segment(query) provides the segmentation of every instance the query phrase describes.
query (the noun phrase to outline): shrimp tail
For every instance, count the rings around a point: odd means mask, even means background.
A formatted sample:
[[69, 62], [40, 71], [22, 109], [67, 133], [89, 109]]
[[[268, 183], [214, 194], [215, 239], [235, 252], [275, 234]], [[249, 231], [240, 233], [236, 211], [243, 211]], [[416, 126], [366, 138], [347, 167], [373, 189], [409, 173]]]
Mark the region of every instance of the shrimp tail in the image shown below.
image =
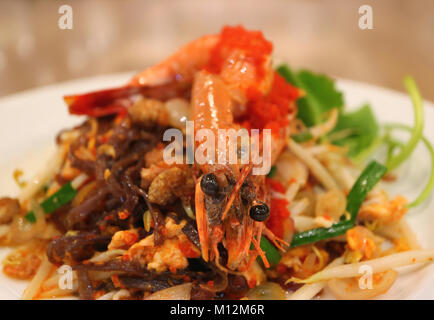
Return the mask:
[[125, 112], [128, 105], [128, 101], [121, 102], [121, 100], [129, 97], [140, 92], [140, 88], [128, 86], [123, 86], [123, 87], [108, 89], [82, 94], [64, 96], [64, 100], [68, 107], [70, 114], [81, 115], [87, 115], [93, 117], [99, 117], [119, 113]]
[[132, 105], [134, 101], [131, 97], [139, 95], [149, 98], [165, 101], [171, 98], [182, 96], [191, 86], [190, 84], [173, 82], [165, 84], [153, 86], [133, 83], [115, 88], [100, 90], [82, 94], [70, 95], [64, 96], [64, 100], [68, 107], [70, 114], [79, 115], [85, 115], [93, 117], [99, 117], [127, 112], [128, 107]]

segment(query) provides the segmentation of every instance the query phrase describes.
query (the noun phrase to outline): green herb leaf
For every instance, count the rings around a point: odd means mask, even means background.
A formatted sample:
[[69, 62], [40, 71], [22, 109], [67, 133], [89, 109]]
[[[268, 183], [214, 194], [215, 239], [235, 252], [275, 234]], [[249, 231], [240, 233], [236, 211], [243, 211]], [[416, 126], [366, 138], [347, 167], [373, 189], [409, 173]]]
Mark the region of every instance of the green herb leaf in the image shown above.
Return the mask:
[[[356, 111], [348, 113], [344, 113], [343, 106], [344, 104], [343, 95], [340, 91], [336, 89], [334, 81], [330, 78], [324, 75], [305, 70], [297, 72], [293, 71], [288, 65], [282, 65], [277, 70], [287, 81], [305, 91], [306, 95], [297, 101], [298, 107], [298, 116], [304, 123], [307, 127], [317, 125], [323, 121], [324, 113], [336, 107], [339, 108], [340, 113], [337, 125], [330, 135], [330, 140], [332, 136], [339, 137], [331, 142], [340, 145], [349, 145], [349, 157], [355, 157], [363, 151], [371, 146], [378, 134], [378, 124], [369, 106], [365, 105]], [[308, 140], [308, 135], [301, 132], [298, 143]]]
[[277, 68], [277, 72], [293, 85], [305, 91], [306, 95], [297, 101], [298, 107], [298, 117], [303, 121], [306, 126], [312, 126], [321, 123], [323, 119], [323, 113], [328, 111], [335, 107], [340, 108], [344, 105], [343, 94], [335, 88], [335, 84], [333, 80], [325, 75], [321, 74], [317, 74], [310, 71], [304, 70], [297, 72], [293, 72], [288, 65], [283, 65]]
[[[348, 155], [353, 158], [360, 154], [364, 150], [370, 147], [376, 139], [379, 131], [379, 127], [374, 115], [369, 105], [365, 105], [355, 111], [339, 115], [338, 122], [336, 126], [329, 135], [329, 137], [335, 145], [348, 146], [349, 150]], [[349, 134], [347, 136], [336, 139], [331, 138], [338, 135], [339, 132], [345, 132], [346, 130]]]

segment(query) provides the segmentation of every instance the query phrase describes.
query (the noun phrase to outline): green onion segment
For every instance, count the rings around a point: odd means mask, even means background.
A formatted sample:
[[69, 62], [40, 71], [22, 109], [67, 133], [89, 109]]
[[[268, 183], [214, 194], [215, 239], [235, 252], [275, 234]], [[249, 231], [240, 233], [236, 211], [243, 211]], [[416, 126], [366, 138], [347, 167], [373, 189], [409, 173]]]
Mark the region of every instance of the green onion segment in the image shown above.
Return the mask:
[[411, 136], [408, 142], [402, 147], [400, 152], [397, 155], [390, 158], [386, 165], [389, 171], [394, 170], [408, 158], [414, 150], [418, 143], [422, 137], [423, 133], [424, 121], [424, 116], [422, 98], [414, 80], [412, 77], [408, 76], [404, 78], [404, 84], [411, 98], [413, 104], [414, 112], [414, 126], [411, 132]]
[[[71, 182], [64, 185], [55, 193], [46, 199], [40, 204], [45, 213], [49, 214], [53, 212], [64, 205], [70, 202], [77, 194], [77, 190], [73, 188]], [[31, 223], [36, 223], [36, 218], [33, 211], [29, 211], [24, 217]]]
[[350, 213], [350, 219], [333, 224], [330, 228], [318, 228], [295, 234], [291, 243], [291, 247], [294, 247], [311, 243], [341, 235], [353, 227], [357, 217], [357, 215], [361, 205], [369, 191], [372, 190], [381, 178], [386, 172], [387, 168], [381, 164], [375, 161], [372, 161], [361, 174], [350, 191], [347, 197], [347, 206], [346, 210]]
[[[270, 267], [273, 267], [278, 264], [281, 258], [281, 255], [276, 247], [267, 239], [263, 236], [262, 235], [260, 243], [260, 246], [266, 257], [270, 265]], [[260, 257], [257, 258], [260, 259]]]
[[[422, 136], [421, 139], [425, 145], [429, 152], [431, 157], [431, 170], [430, 177], [425, 187], [418, 197], [409, 204], [408, 203], [407, 207], [415, 207], [419, 205], [429, 196], [431, 192], [434, 187], [434, 148], [426, 137]], [[390, 124], [386, 126], [387, 129], [392, 130], [396, 129], [403, 130], [410, 132], [412, 132], [413, 128], [400, 124]]]
[[270, 169], [269, 173], [267, 174], [267, 178], [273, 178], [275, 175], [277, 171], [277, 167], [273, 165]]
[[305, 131], [297, 134], [292, 135], [291, 137], [295, 142], [300, 143], [308, 141], [313, 139], [313, 136], [310, 131]]

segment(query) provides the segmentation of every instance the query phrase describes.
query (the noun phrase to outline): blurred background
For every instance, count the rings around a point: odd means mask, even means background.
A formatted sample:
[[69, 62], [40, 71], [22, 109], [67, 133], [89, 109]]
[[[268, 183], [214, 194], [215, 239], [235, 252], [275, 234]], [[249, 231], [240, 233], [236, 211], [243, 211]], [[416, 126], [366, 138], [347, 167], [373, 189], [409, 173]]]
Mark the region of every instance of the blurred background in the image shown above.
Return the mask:
[[[204, 34], [218, 32], [224, 24], [242, 24], [248, 28], [262, 30], [267, 38], [274, 42], [276, 58], [289, 62], [294, 67], [304, 67], [334, 76], [362, 81], [403, 91], [402, 79], [405, 74], [414, 75], [425, 99], [434, 101], [434, 0], [383, 0], [379, 1], [357, 0], [179, 0], [140, 1], [136, 0], [0, 0], [0, 96], [36, 87], [73, 79], [117, 72], [139, 70], [163, 58], [184, 43]], [[373, 7], [374, 30], [360, 30], [358, 26], [359, 7], [365, 3]], [[73, 10], [73, 30], [62, 30], [58, 28], [59, 6], [69, 4]]]

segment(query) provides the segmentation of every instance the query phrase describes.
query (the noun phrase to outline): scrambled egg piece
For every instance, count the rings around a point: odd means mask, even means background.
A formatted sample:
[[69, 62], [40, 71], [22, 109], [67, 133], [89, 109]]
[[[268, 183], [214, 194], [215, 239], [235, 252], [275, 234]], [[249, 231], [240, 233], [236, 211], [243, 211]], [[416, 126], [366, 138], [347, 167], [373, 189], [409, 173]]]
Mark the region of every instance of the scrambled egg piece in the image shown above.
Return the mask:
[[110, 243], [108, 246], [108, 250], [121, 249], [127, 249], [133, 245], [138, 239], [139, 238], [138, 231], [135, 229], [131, 229], [133, 230], [129, 230], [119, 231], [114, 234]]
[[345, 257], [345, 261], [352, 263], [357, 262], [363, 260], [368, 260], [376, 257], [379, 253], [380, 247], [376, 244], [374, 235], [371, 231], [364, 227], [360, 226], [356, 226], [346, 232], [346, 235], [348, 251]]
[[178, 224], [171, 218], [167, 217], [166, 220], [165, 230], [166, 230], [164, 242], [159, 246], [154, 246], [154, 235], [152, 234], [131, 246], [125, 254], [124, 257], [128, 259], [132, 259], [139, 262], [150, 270], [154, 270], [160, 273], [168, 270], [173, 273], [177, 270], [186, 268], [188, 266], [188, 262], [187, 258], [196, 258], [200, 256], [200, 251], [185, 235], [182, 230], [186, 222], [185, 220]]
[[361, 208], [357, 217], [362, 220], [377, 220], [382, 223], [390, 223], [399, 221], [404, 215], [407, 211], [406, 205], [407, 201], [404, 197], [400, 196], [396, 196], [395, 199], [389, 200], [383, 193], [380, 197], [379, 201], [367, 201]]

